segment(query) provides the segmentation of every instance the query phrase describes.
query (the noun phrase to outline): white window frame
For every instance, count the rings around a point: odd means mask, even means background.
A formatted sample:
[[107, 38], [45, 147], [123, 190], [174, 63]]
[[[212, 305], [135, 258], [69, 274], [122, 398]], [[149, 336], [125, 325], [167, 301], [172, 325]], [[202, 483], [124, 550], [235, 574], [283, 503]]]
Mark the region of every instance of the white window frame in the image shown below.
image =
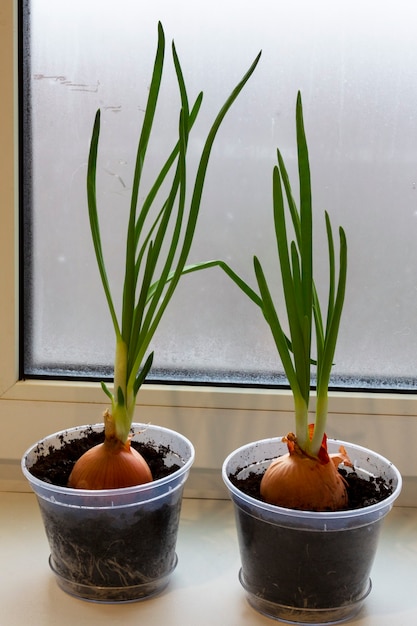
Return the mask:
[[[17, 18], [17, 0], [2, 0], [0, 8], [0, 73], [2, 84], [0, 103], [0, 270], [2, 299], [0, 305], [0, 422], [2, 435], [0, 439], [0, 488], [7, 488], [7, 481], [2, 480], [1, 468], [11, 465], [16, 468], [25, 449], [45, 435], [74, 425], [99, 422], [107, 401], [99, 385], [95, 383], [33, 380], [23, 381], [18, 379], [18, 209]], [[221, 487], [220, 469], [225, 456], [236, 447], [253, 440], [284, 434], [293, 428], [292, 397], [290, 391], [183, 386], [146, 385], [139, 394], [138, 421], [157, 423], [178, 430], [191, 439], [196, 449], [196, 458], [188, 494], [201, 497], [221, 497], [224, 493]], [[330, 393], [328, 435], [372, 448], [390, 459], [402, 472], [405, 485], [400, 503], [417, 507], [417, 456], [412, 448], [417, 439], [417, 394], [359, 393], [345, 392]]]

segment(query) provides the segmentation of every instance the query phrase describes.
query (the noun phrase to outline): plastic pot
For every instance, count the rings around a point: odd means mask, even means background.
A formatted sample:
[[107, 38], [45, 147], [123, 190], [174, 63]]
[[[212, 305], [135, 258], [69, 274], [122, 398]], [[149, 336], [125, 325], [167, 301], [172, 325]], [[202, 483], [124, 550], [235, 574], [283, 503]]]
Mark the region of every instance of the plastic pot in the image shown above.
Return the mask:
[[191, 443], [179, 433], [157, 426], [134, 424], [132, 441], [150, 442], [153, 448], [168, 448], [164, 461], [167, 466], [178, 465], [179, 469], [168, 476], [143, 485], [119, 489], [103, 490], [81, 490], [55, 486], [34, 477], [29, 470], [38, 458], [47, 454], [50, 448], [61, 448], [67, 441], [84, 437], [86, 429], [103, 430], [103, 424], [73, 428], [50, 435], [30, 448], [22, 457], [22, 470], [37, 497], [51, 551], [49, 563], [59, 585], [65, 592], [83, 599], [99, 602], [130, 602], [144, 599], [163, 591], [177, 563], [176, 544], [184, 485], [194, 459], [194, 449]]
[[275, 619], [302, 624], [322, 624], [347, 620], [357, 613], [371, 590], [370, 574], [375, 555], [382, 522], [400, 493], [402, 482], [400, 473], [388, 460], [376, 453], [359, 446], [334, 440], [328, 440], [328, 452], [337, 452], [340, 445], [344, 445], [358, 475], [367, 479], [381, 478], [392, 487], [392, 494], [379, 503], [353, 510], [333, 512], [318, 512], [300, 511], [271, 505], [244, 494], [231, 482], [230, 477], [238, 473], [237, 478], [244, 478], [252, 472], [263, 474], [272, 459], [287, 452], [286, 444], [279, 437], [255, 442], [244, 446], [231, 453], [223, 464], [222, 476], [234, 504], [240, 553], [242, 566], [239, 575], [240, 582], [246, 591], [249, 603], [259, 612]]

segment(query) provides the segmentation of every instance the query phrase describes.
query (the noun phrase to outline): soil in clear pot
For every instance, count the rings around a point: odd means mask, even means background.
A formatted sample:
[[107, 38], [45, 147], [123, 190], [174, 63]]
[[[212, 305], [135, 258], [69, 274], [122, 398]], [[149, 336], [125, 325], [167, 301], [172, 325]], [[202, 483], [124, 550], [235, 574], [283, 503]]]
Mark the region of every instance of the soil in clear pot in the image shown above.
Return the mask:
[[237, 514], [237, 524], [243, 567], [241, 575], [242, 584], [253, 594], [280, 605], [318, 609], [337, 607], [352, 603], [366, 596], [369, 589], [369, 576], [376, 549], [382, 521], [364, 527], [343, 531], [333, 531], [323, 532], [277, 527], [256, 518], [240, 510]]
[[[178, 559], [175, 552], [183, 489], [183, 483], [179, 488], [165, 489], [166, 494], [158, 490], [145, 501], [136, 501], [135, 496], [123, 495], [123, 506], [117, 499], [116, 492], [126, 490], [115, 490], [114, 502], [97, 508], [91, 505], [88, 493], [76, 489], [78, 506], [56, 503], [53, 498], [37, 497], [51, 550], [50, 565], [56, 576], [59, 585], [68, 593], [94, 601], [125, 602], [146, 598], [159, 592], [165, 587]], [[67, 441], [59, 448], [42, 455], [30, 468], [30, 473], [41, 480], [59, 487], [66, 487], [69, 475], [75, 462], [85, 451], [103, 440], [103, 432], [89, 430], [85, 436]], [[165, 465], [164, 459], [168, 450], [161, 446], [132, 441], [132, 445], [145, 457], [150, 466], [154, 480], [169, 476], [179, 469], [179, 465]], [[150, 492], [154, 483], [149, 483]]]
[[54, 504], [44, 500], [40, 500], [40, 507], [51, 550], [50, 564], [54, 572], [65, 581], [71, 581], [79, 588], [91, 586], [96, 588], [93, 594], [95, 600], [99, 600], [97, 593], [107, 600], [126, 601], [136, 598], [141, 588], [147, 598], [155, 580], [155, 593], [160, 590], [159, 582], [170, 574], [177, 564], [175, 550], [181, 504], [182, 492], [177, 492], [174, 502], [153, 508], [146, 509], [143, 505], [105, 511], [101, 510], [67, 509], [64, 517]]
[[[277, 609], [279, 618], [293, 619], [293, 614], [303, 622], [302, 610], [306, 608], [306, 621], [312, 621], [312, 612], [317, 611], [318, 622], [327, 621], [321, 610], [331, 617], [333, 607], [338, 615], [341, 608], [345, 606], [351, 608], [353, 604], [358, 603], [358, 609], [370, 590], [370, 573], [376, 551], [383, 518], [372, 523], [353, 528], [320, 531], [299, 527], [290, 528], [259, 519], [247, 506], [237, 506], [235, 510], [242, 564], [240, 576], [241, 583], [261, 610], [263, 601], [266, 613]], [[393, 491], [385, 482], [363, 480], [353, 473], [348, 476], [343, 472], [348, 482], [349, 509], [360, 508], [383, 500]], [[245, 480], [230, 476], [230, 480], [244, 493], [261, 501], [259, 487], [262, 474], [251, 473]]]

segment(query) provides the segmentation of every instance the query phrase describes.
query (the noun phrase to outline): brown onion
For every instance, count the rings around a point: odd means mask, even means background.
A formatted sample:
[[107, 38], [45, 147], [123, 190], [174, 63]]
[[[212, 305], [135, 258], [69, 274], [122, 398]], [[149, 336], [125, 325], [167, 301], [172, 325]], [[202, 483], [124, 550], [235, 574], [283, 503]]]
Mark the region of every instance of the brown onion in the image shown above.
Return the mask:
[[106, 437], [104, 442], [95, 446], [82, 455], [75, 464], [69, 478], [68, 487], [80, 489], [113, 489], [133, 486], [142, 484], [152, 481], [152, 475], [149, 467], [145, 460], [130, 444], [130, 440], [124, 443], [114, 437]]
[[261, 481], [261, 494], [266, 502], [287, 508], [315, 511], [334, 511], [346, 508], [348, 501], [346, 482], [338, 471], [337, 467], [341, 462], [350, 463], [343, 447], [338, 455], [329, 455], [323, 445], [318, 458], [309, 455], [299, 447], [295, 435], [291, 433], [283, 440], [287, 442], [288, 453], [274, 460], [268, 468]]

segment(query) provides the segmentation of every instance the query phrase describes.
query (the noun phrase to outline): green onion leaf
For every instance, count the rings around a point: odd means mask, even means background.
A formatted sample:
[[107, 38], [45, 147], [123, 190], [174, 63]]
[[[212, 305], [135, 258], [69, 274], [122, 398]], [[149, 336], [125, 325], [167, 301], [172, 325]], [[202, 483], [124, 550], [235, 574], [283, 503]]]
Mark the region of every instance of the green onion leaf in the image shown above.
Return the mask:
[[[90, 147], [87, 176], [87, 195], [91, 231], [97, 263], [116, 337], [113, 395], [104, 384], [103, 389], [112, 401], [112, 416], [117, 437], [124, 441], [128, 438], [138, 392], [152, 366], [154, 352], [148, 353], [150, 344], [181, 277], [185, 274], [211, 267], [217, 263], [209, 262], [186, 265], [195, 232], [211, 150], [221, 123], [255, 69], [260, 57], [260, 53], [222, 106], [209, 131], [203, 147], [195, 178], [189, 182], [187, 168], [187, 153], [189, 137], [203, 103], [203, 93], [198, 95], [191, 109], [181, 64], [174, 44], [172, 44], [172, 56], [179, 93], [178, 137], [148, 191], [142, 189], [142, 175], [151, 138], [159, 97], [165, 59], [165, 34], [159, 22], [157, 46], [148, 97], [138, 144], [133, 181], [126, 238], [125, 271], [120, 322], [117, 316], [106, 270], [98, 217], [96, 183], [98, 150], [100, 131], [100, 110], [96, 114]], [[144, 196], [143, 204], [139, 205], [139, 197]]]

